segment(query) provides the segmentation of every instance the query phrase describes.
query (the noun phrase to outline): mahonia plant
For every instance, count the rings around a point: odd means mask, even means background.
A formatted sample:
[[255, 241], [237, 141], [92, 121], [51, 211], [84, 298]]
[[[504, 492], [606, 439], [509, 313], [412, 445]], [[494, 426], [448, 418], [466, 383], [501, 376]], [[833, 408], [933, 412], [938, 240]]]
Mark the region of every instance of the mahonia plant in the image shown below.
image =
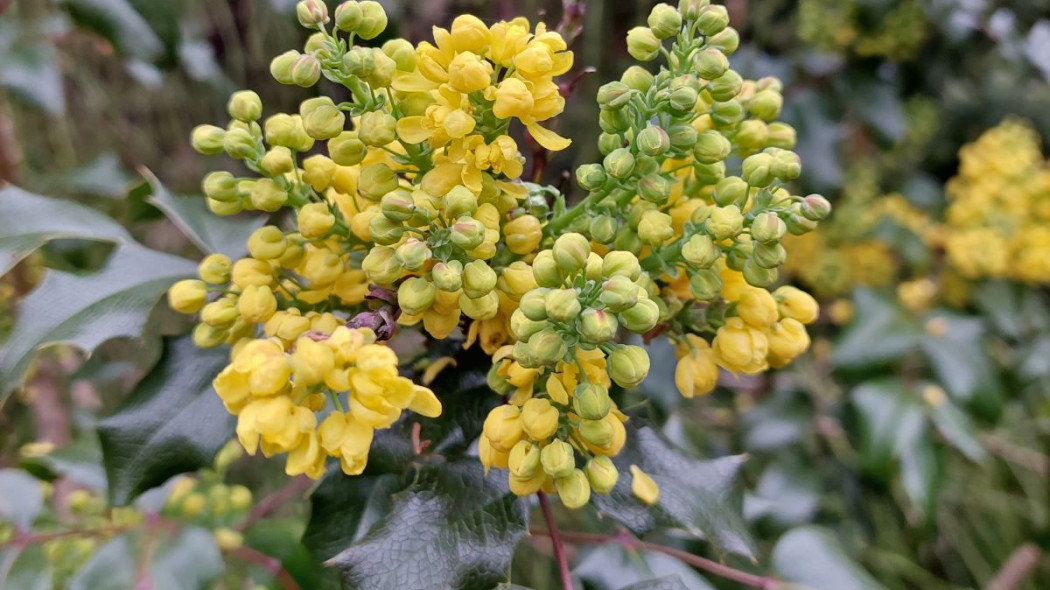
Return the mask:
[[[323, 78], [348, 88], [352, 101], [338, 103], [323, 95], [303, 102], [298, 113], [277, 113], [263, 120], [261, 99], [249, 90], [231, 96], [228, 127], [197, 127], [191, 140], [198, 152], [235, 157], [256, 175], [247, 178], [213, 171], [202, 182], [209, 208], [221, 216], [248, 210], [293, 213], [294, 222], [263, 226], [248, 239], [248, 256], [235, 262], [215, 253], [200, 263], [200, 279], [178, 282], [169, 293], [173, 309], [200, 315], [193, 337], [200, 347], [231, 346], [230, 363], [214, 381], [215, 390], [237, 419], [237, 434], [248, 453], [287, 454], [287, 473], [320, 477], [330, 456], [351, 476], [364, 471], [374, 430], [392, 427], [405, 410], [436, 419], [443, 405], [430, 389], [400, 374], [390, 340], [411, 329], [435, 340], [456, 339], [491, 356], [488, 384], [504, 400], [485, 419], [477, 453], [486, 468], [506, 469], [514, 494], [555, 493], [571, 508], [610, 491], [620, 476], [611, 459], [625, 446], [627, 417], [610, 397], [610, 389], [638, 387], [651, 367], [645, 347], [623, 342], [628, 334], [669, 336], [679, 359], [674, 379], [684, 397], [706, 394], [715, 387], [719, 369], [750, 374], [787, 364], [810, 345], [805, 325], [818, 317], [814, 298], [792, 286], [773, 287], [786, 254], [779, 241], [787, 234], [807, 233], [831, 212], [824, 197], [792, 195], [786, 184], [801, 174], [792, 127], [776, 121], [783, 100], [778, 80], [745, 81], [727, 62], [739, 43], [725, 8], [700, 0], [655, 6], [645, 27], [632, 28], [627, 38], [630, 55], [642, 62], [660, 61], [656, 74], [637, 65], [599, 90], [602, 162], [581, 166], [575, 176], [587, 196], [571, 207], [557, 190], [521, 181], [526, 160], [513, 136], [523, 128], [542, 149], [559, 152], [571, 145], [549, 123], [565, 106], [557, 77], [570, 70], [574, 58], [561, 34], [519, 18], [490, 25], [465, 14], [417, 45], [395, 38], [376, 48], [357, 44], [377, 37], [388, 23], [380, 3], [347, 1], [329, 15], [323, 1], [305, 0], [296, 5], [299, 22], [314, 32], [302, 52], [288, 51], [271, 62], [277, 81], [309, 88]], [[654, 503], [660, 491], [650, 477], [633, 465], [631, 488], [640, 501]]]

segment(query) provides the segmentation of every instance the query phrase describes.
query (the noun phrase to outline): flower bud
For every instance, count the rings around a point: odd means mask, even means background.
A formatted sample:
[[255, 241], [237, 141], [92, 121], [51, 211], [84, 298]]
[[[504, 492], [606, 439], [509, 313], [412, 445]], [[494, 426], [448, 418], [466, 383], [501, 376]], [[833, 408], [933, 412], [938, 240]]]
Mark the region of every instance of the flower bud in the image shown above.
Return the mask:
[[782, 367], [806, 351], [810, 344], [810, 338], [805, 328], [801, 322], [790, 318], [785, 318], [774, 325], [768, 335], [768, 344], [769, 348], [768, 357], [770, 364], [775, 367]]
[[181, 280], [172, 285], [168, 292], [168, 299], [170, 307], [174, 310], [180, 313], [189, 314], [196, 313], [204, 305], [207, 295], [207, 288], [204, 282], [200, 280], [190, 279]]
[[455, 260], [451, 260], [447, 262], [439, 262], [435, 264], [431, 271], [432, 280], [437, 287], [444, 291], [453, 292], [459, 290], [462, 286], [462, 278], [463, 266], [461, 262]]
[[586, 420], [602, 420], [609, 412], [611, 408], [611, 401], [607, 390], [598, 384], [585, 382], [576, 386], [573, 395], [573, 408], [576, 414]]
[[383, 215], [375, 215], [369, 219], [368, 227], [369, 233], [372, 240], [377, 244], [387, 246], [393, 245], [400, 241], [404, 234], [404, 225], [400, 222], [394, 221]]
[[297, 57], [290, 70], [290, 79], [292, 84], [304, 87], [310, 87], [317, 83], [320, 78], [321, 72], [321, 68], [319, 60], [311, 54], [302, 54]]
[[532, 398], [523, 404], [521, 415], [521, 423], [523, 431], [531, 440], [538, 441], [545, 440], [556, 432], [559, 423], [560, 413], [548, 400], [541, 398]]
[[612, 461], [607, 457], [599, 455], [589, 460], [584, 468], [584, 472], [591, 487], [595, 493], [602, 494], [607, 494], [611, 492], [617, 483], [619, 475], [618, 471]]
[[770, 173], [775, 177], [784, 181], [789, 181], [798, 178], [801, 172], [801, 161], [797, 154], [788, 150], [780, 150], [773, 156], [770, 168]]
[[237, 307], [242, 317], [249, 322], [254, 323], [266, 322], [277, 310], [277, 302], [272, 290], [268, 286], [258, 285], [250, 285], [245, 287], [238, 299]]
[[768, 137], [768, 126], [763, 122], [756, 119], [750, 119], [741, 122], [738, 128], [734, 139], [740, 152], [745, 153], [754, 152], [765, 147]]
[[716, 185], [713, 197], [714, 202], [721, 206], [725, 206], [734, 205], [738, 207], [743, 206], [747, 201], [749, 193], [748, 183], [741, 178], [733, 176], [725, 178]]
[[396, 120], [390, 115], [382, 111], [373, 111], [365, 113], [361, 116], [358, 134], [359, 139], [367, 145], [377, 147], [382, 147], [394, 141], [396, 137]]
[[602, 109], [611, 110], [617, 110], [626, 105], [634, 94], [629, 86], [623, 83], [614, 81], [605, 84], [599, 88], [597, 95], [597, 102]]
[[468, 216], [462, 216], [452, 225], [451, 230], [450, 238], [453, 243], [464, 250], [472, 250], [481, 245], [484, 241], [486, 232], [486, 228], [480, 221]]
[[363, 12], [359, 2], [351, 0], [340, 3], [336, 8], [334, 13], [335, 21], [335, 27], [339, 30], [346, 32], [352, 32], [360, 26], [363, 16]]
[[[216, 328], [207, 324], [201, 323], [195, 326], [192, 333], [192, 339], [195, 346], [203, 349], [214, 348], [224, 343], [226, 338], [226, 330]], [[184, 511], [189, 502], [184, 502]], [[190, 496], [187, 501], [193, 498], [195, 496]]]
[[237, 180], [233, 175], [225, 171], [215, 171], [207, 174], [204, 178], [202, 184], [202, 190], [207, 198], [222, 202], [230, 202], [239, 200], [239, 193], [237, 189]]
[[693, 274], [690, 278], [690, 291], [697, 300], [704, 301], [709, 301], [717, 298], [720, 294], [722, 287], [722, 281], [718, 272], [712, 269], [702, 269]]
[[298, 213], [298, 224], [299, 230], [303, 237], [310, 239], [319, 238], [325, 236], [335, 223], [335, 217], [329, 209], [328, 203], [310, 203], [302, 207]]
[[267, 173], [272, 176], [280, 176], [291, 172], [295, 167], [295, 163], [290, 149], [282, 146], [276, 146], [267, 151], [267, 152], [260, 161], [260, 167]]
[[778, 122], [772, 122], [767, 127], [768, 132], [767, 143], [768, 147], [775, 147], [783, 149], [793, 149], [796, 144], [796, 134], [795, 129], [786, 123]]
[[516, 309], [511, 315], [509, 321], [509, 328], [512, 336], [519, 342], [525, 342], [534, 334], [545, 328], [549, 327], [549, 323], [545, 321], [535, 321], [527, 318], [524, 313], [520, 309]]
[[728, 12], [724, 6], [718, 5], [708, 5], [699, 10], [699, 13], [696, 19], [697, 24], [697, 28], [704, 36], [711, 36], [720, 32], [728, 26], [729, 20]]
[[228, 102], [227, 107], [228, 112], [231, 117], [236, 120], [248, 123], [256, 121], [260, 118], [262, 111], [262, 103], [258, 94], [250, 90], [242, 90], [232, 94]]
[[606, 254], [603, 260], [602, 276], [608, 279], [618, 276], [624, 276], [632, 282], [638, 279], [641, 273], [641, 266], [636, 256], [630, 252], [618, 250], [613, 250]]
[[398, 261], [404, 269], [410, 272], [416, 272], [422, 270], [431, 256], [431, 251], [424, 242], [414, 238], [410, 238], [396, 248], [395, 255]]
[[775, 268], [783, 264], [787, 257], [786, 249], [780, 244], [775, 242], [769, 243], [759, 243], [755, 245], [750, 257], [758, 265], [764, 268]]
[[761, 243], [777, 243], [786, 234], [787, 230], [786, 224], [774, 212], [766, 212], [756, 216], [751, 225], [750, 230], [753, 239]]
[[404, 39], [390, 39], [383, 44], [381, 50], [384, 54], [393, 60], [396, 70], [404, 72], [412, 72], [416, 67], [416, 58], [415, 49], [410, 42]]
[[792, 212], [785, 220], [789, 232], [793, 235], [802, 235], [807, 233], [816, 229], [818, 225], [817, 221], [810, 220], [802, 215], [800, 207], [794, 207]]
[[558, 333], [550, 329], [544, 329], [531, 336], [527, 342], [527, 347], [529, 359], [534, 366], [540, 366], [549, 365], [562, 360], [565, 356], [567, 352], [566, 344]]
[[696, 105], [698, 98], [698, 91], [690, 87], [685, 86], [676, 89], [670, 92], [668, 106], [672, 113], [676, 115], [681, 116], [691, 113]]
[[615, 435], [614, 426], [607, 420], [602, 419], [596, 420], [588, 420], [584, 419], [579, 423], [578, 430], [581, 438], [589, 444], [599, 447], [606, 447], [612, 442]]
[[358, 190], [361, 196], [372, 201], [378, 201], [385, 195], [398, 188], [398, 179], [394, 171], [384, 163], [375, 163], [362, 168], [358, 181]]
[[478, 298], [489, 294], [496, 286], [497, 276], [494, 270], [483, 260], [474, 260], [464, 266], [462, 274], [462, 288], [464, 293], [471, 298]]
[[342, 133], [345, 122], [345, 114], [327, 97], [316, 97], [303, 102], [300, 107], [300, 113], [306, 133], [314, 139], [323, 140], [334, 138]]
[[570, 276], [583, 269], [588, 260], [591, 251], [589, 242], [584, 236], [578, 233], [566, 233], [558, 237], [551, 250], [552, 256], [562, 274]]
[[286, 237], [284, 233], [278, 228], [274, 226], [263, 226], [252, 233], [247, 241], [247, 248], [252, 257], [261, 260], [270, 260], [280, 258], [283, 254], [287, 246]]
[[697, 140], [692, 149], [694, 157], [698, 162], [706, 164], [711, 164], [723, 161], [729, 156], [733, 145], [723, 136], [719, 132], [712, 130], [706, 130], [698, 135]]
[[741, 177], [746, 181], [748, 185], [755, 187], [764, 187], [769, 185], [773, 181], [774, 177], [772, 169], [774, 161], [773, 156], [766, 153], [758, 153], [745, 158], [742, 164], [742, 170]]
[[645, 379], [649, 371], [649, 358], [645, 350], [639, 346], [629, 345], [621, 345], [613, 350], [608, 356], [608, 372], [611, 379], [618, 385], [626, 389], [636, 387]]
[[632, 479], [631, 486], [632, 494], [642, 502], [647, 505], [653, 505], [658, 501], [659, 495], [659, 487], [652, 478], [635, 465], [631, 465], [630, 470]]
[[635, 158], [628, 148], [618, 148], [609, 153], [603, 160], [603, 166], [608, 175], [617, 179], [623, 179], [629, 177], [635, 166]]
[[709, 236], [701, 234], [694, 234], [685, 243], [682, 248], [682, 258], [690, 265], [697, 268], [708, 268], [714, 264], [721, 256], [721, 251]]
[[224, 148], [224, 142], [225, 130], [219, 127], [212, 125], [198, 125], [191, 131], [191, 145], [196, 152], [205, 155], [215, 155], [223, 152]]
[[296, 13], [299, 23], [306, 28], [319, 28], [329, 22], [329, 18], [327, 6], [323, 0], [302, 0], [296, 4]]
[[829, 201], [821, 195], [815, 194], [811, 194], [804, 198], [801, 204], [801, 212], [806, 219], [813, 221], [820, 221], [826, 219], [831, 212], [831, 205]]
[[362, 13], [362, 18], [355, 31], [361, 39], [368, 40], [375, 38], [386, 29], [388, 22], [388, 18], [381, 4], [372, 0], [366, 0], [359, 3]]
[[472, 319], [479, 320], [487, 320], [496, 317], [499, 310], [499, 296], [494, 290], [478, 298], [471, 298], [461, 292], [459, 299], [459, 304], [463, 314]]
[[555, 480], [555, 484], [559, 497], [564, 505], [570, 509], [577, 509], [587, 504], [590, 499], [590, 485], [583, 471], [575, 468], [568, 476], [559, 478]]
[[579, 330], [582, 338], [585, 342], [593, 344], [600, 344], [611, 341], [615, 337], [619, 322], [613, 314], [602, 309], [588, 308], [581, 313], [580, 318]]
[[519, 440], [511, 450], [508, 459], [508, 468], [511, 475], [520, 478], [532, 478], [540, 467], [541, 449], [535, 444], [525, 440]]
[[660, 39], [665, 39], [674, 36], [679, 33], [682, 23], [682, 16], [675, 8], [663, 3], [655, 5], [647, 18], [647, 23], [652, 30], [653, 34]]
[[757, 264], [753, 259], [749, 258], [743, 265], [742, 272], [744, 279], [751, 285], [757, 287], [767, 287], [773, 284], [777, 280], [778, 273], [776, 268], [764, 268]]
[[519, 407], [509, 404], [505, 404], [492, 409], [484, 421], [482, 434], [494, 449], [508, 453], [522, 437], [522, 432]]
[[707, 49], [699, 52], [693, 57], [694, 68], [697, 74], [702, 78], [706, 80], [713, 80], [722, 76], [729, 68], [729, 62], [725, 55], [720, 51], [713, 49]]
[[314, 140], [307, 134], [303, 126], [301, 117], [297, 115], [277, 114], [267, 119], [265, 123], [265, 133], [266, 141], [273, 146], [282, 146], [294, 150], [302, 152], [308, 151], [314, 145]]
[[624, 142], [620, 135], [616, 134], [602, 132], [599, 136], [598, 144], [599, 152], [606, 155], [617, 149], [624, 147]]
[[720, 50], [728, 55], [732, 54], [738, 49], [740, 42], [739, 34], [733, 27], [727, 27], [720, 32], [712, 36], [708, 37], [707, 42], [709, 46]]
[[458, 185], [449, 191], [444, 200], [444, 211], [447, 218], [452, 219], [457, 219], [465, 215], [470, 217], [478, 210], [478, 198], [468, 189], [463, 185]]
[[720, 241], [734, 237], [742, 231], [743, 225], [743, 217], [739, 209], [735, 204], [722, 207], [714, 207], [711, 211], [710, 217], [705, 221], [704, 226], [708, 234], [716, 241]]
[[638, 234], [640, 239], [645, 243], [652, 246], [663, 244], [667, 240], [672, 237], [674, 233], [671, 216], [656, 210], [652, 210], [647, 212], [643, 215], [638, 227]]
[[618, 314], [620, 322], [626, 329], [636, 333], [643, 334], [653, 329], [659, 321], [660, 313], [660, 308], [653, 300], [646, 298], [638, 300], [635, 306], [629, 308]]
[[635, 142], [641, 152], [646, 155], [657, 157], [666, 153], [670, 146], [669, 136], [665, 130], [658, 126], [653, 125], [649, 125], [639, 132], [636, 138]]
[[621, 81], [628, 87], [643, 93], [647, 92], [654, 82], [654, 77], [652, 73], [637, 65], [633, 65], [626, 70], [621, 77]]
[[384, 246], [378, 246], [372, 248], [363, 260], [361, 267], [371, 282], [381, 286], [390, 285], [402, 276], [403, 270], [395, 255], [395, 251], [391, 248]]
[[287, 85], [293, 84], [292, 70], [300, 56], [300, 52], [293, 50], [289, 50], [275, 57], [270, 64], [270, 73], [279, 83]]
[[742, 104], [737, 100], [729, 100], [722, 102], [717, 102], [712, 105], [710, 114], [712, 122], [716, 128], [725, 128], [734, 126], [744, 118], [744, 113]]
[[656, 36], [650, 28], [638, 26], [629, 30], [627, 34], [627, 41], [628, 53], [635, 59], [639, 61], [652, 61], [658, 56], [661, 45], [660, 39]]
[[763, 90], [755, 94], [750, 101], [748, 105], [748, 109], [751, 114], [767, 122], [775, 120], [779, 114], [783, 104], [783, 96], [778, 92], [771, 90]]
[[774, 290], [773, 296], [777, 303], [779, 317], [793, 319], [803, 324], [808, 324], [817, 320], [819, 313], [819, 307], [815, 299], [809, 294], [793, 286], [786, 285]]
[[223, 140], [223, 149], [231, 158], [243, 160], [256, 155], [259, 149], [258, 143], [256, 139], [249, 130], [243, 127], [232, 127], [224, 133]]
[[546, 310], [546, 299], [551, 290], [547, 288], [538, 288], [525, 293], [522, 297], [519, 303], [519, 308], [528, 319], [535, 321], [542, 321], [547, 319]]
[[412, 218], [415, 212], [415, 204], [405, 190], [395, 190], [385, 194], [380, 200], [380, 209], [382, 216], [393, 222], [403, 222]]
[[636, 233], [628, 225], [619, 229], [613, 243], [613, 247], [619, 251], [624, 251], [635, 255], [639, 255], [644, 245]]
[[604, 168], [598, 164], [585, 164], [577, 168], [576, 173], [576, 179], [581, 188], [588, 191], [595, 191], [600, 189], [604, 184], [607, 178]]
[[733, 70], [728, 70], [717, 78], [711, 80], [707, 87], [707, 91], [716, 102], [722, 102], [731, 100], [739, 93], [743, 82], [741, 76]]
[[429, 309], [433, 304], [436, 290], [433, 284], [425, 279], [417, 277], [410, 277], [399, 285], [397, 296], [398, 300], [398, 304], [403, 311], [410, 315], [418, 315]]
[[199, 263], [197, 271], [198, 275], [204, 282], [212, 284], [226, 284], [230, 279], [230, 273], [232, 264], [230, 259], [226, 255], [215, 253], [207, 256]]
[[[565, 442], [560, 440], [555, 440], [543, 448], [540, 455], [540, 462], [544, 472], [549, 476], [553, 478], [561, 478], [572, 474], [575, 469], [575, 454], [572, 446]], [[545, 401], [533, 399], [529, 401]]]

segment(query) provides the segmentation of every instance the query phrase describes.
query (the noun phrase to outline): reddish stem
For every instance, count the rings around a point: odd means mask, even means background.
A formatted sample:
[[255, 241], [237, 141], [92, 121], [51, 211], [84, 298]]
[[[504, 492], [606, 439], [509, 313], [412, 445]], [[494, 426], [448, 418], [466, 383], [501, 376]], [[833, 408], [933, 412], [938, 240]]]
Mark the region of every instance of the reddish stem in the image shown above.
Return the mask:
[[563, 590], [573, 590], [573, 585], [561, 536], [555, 524], [546, 495], [542, 492], [537, 492], [541, 509], [548, 528], [548, 530], [543, 533], [550, 537], [552, 543], [555, 560], [557, 561]]

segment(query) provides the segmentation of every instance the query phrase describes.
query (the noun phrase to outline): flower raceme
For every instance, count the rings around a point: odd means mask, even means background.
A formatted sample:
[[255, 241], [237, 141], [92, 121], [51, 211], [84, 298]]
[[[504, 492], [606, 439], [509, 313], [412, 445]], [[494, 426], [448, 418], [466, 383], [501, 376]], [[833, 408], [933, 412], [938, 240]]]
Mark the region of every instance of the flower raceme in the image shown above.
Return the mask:
[[[266, 116], [258, 94], [245, 90], [230, 97], [228, 126], [198, 126], [191, 139], [197, 151], [240, 159], [255, 176], [213, 171], [202, 182], [209, 209], [221, 216], [248, 210], [276, 214], [247, 240], [247, 256], [236, 260], [212, 253], [199, 264], [198, 278], [179, 282], [168, 293], [172, 308], [200, 317], [193, 336], [199, 347], [231, 346], [230, 364], [214, 379], [215, 390], [237, 420], [237, 438], [250, 453], [285, 454], [287, 473], [320, 477], [330, 456], [351, 476], [365, 469], [374, 431], [392, 427], [407, 411], [439, 420], [441, 400], [426, 386], [438, 370], [455, 371], [453, 360], [411, 362], [421, 376], [403, 367], [387, 342], [404, 331], [481, 348], [491, 359], [487, 384], [502, 399], [485, 419], [477, 450], [484, 467], [506, 470], [511, 491], [522, 496], [546, 490], [574, 509], [613, 489], [623, 471], [640, 502], [659, 502], [658, 483], [638, 468], [614, 464], [627, 439], [626, 415], [617, 404], [621, 391], [642, 386], [651, 366], [646, 348], [625, 341], [626, 334], [669, 337], [679, 360], [674, 381], [686, 398], [714, 390], [720, 370], [753, 373], [785, 365], [808, 348], [805, 326], [819, 315], [813, 298], [792, 286], [773, 287], [786, 254], [779, 241], [787, 234], [805, 234], [830, 212], [823, 197], [791, 195], [790, 184], [801, 173], [792, 128], [775, 120], [783, 100], [777, 80], [744, 81], [727, 63], [738, 42], [724, 9], [702, 0], [683, 0], [677, 9], [662, 3], [628, 38], [629, 53], [640, 60], [665, 59], [656, 75], [636, 66], [599, 90], [602, 162], [579, 167], [575, 178], [587, 196], [571, 207], [556, 189], [521, 181], [526, 161], [514, 139], [519, 123], [541, 148], [557, 152], [571, 143], [551, 129], [566, 102], [555, 79], [573, 67], [573, 56], [560, 34], [520, 18], [487, 25], [473, 16], [461, 16], [417, 45], [396, 38], [374, 48], [362, 43], [382, 33], [388, 19], [378, 2], [344, 2], [331, 14], [309, 0], [296, 11], [301, 24], [314, 31], [303, 49], [275, 57], [270, 70], [278, 82], [312, 88], [322, 76], [347, 88], [353, 100], [341, 103], [320, 95], [302, 102], [298, 112]], [[740, 159], [739, 174], [729, 174], [734, 157]]]

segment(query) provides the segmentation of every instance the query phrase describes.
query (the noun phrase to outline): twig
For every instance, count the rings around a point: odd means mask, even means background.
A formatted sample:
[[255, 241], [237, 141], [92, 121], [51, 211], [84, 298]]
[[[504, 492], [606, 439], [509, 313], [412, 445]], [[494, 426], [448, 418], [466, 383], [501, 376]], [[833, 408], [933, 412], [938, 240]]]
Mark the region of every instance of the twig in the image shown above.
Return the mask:
[[313, 481], [303, 474], [289, 480], [283, 487], [268, 495], [258, 502], [240, 522], [236, 525], [235, 530], [243, 532], [264, 517], [275, 511], [307, 490], [313, 485]]
[[17, 532], [13, 538], [0, 544], [0, 552], [13, 547], [24, 547], [30, 545], [40, 544], [63, 538], [77, 536], [104, 536], [122, 533], [135, 528], [135, 525], [116, 525], [110, 526], [68, 530], [48, 533], [28, 534]]
[[1020, 585], [1031, 572], [1038, 565], [1044, 554], [1040, 548], [1033, 543], [1026, 543], [1013, 551], [1001, 568], [985, 588], [985, 590], [1013, 590]]
[[582, 31], [586, 6], [584, 0], [563, 0], [562, 4], [563, 9], [562, 17], [555, 30], [562, 35], [565, 40], [567, 45], [571, 46], [574, 40], [579, 36]]
[[[580, 543], [602, 543], [617, 542], [628, 549], [637, 550], [642, 549], [667, 554], [699, 569], [746, 586], [762, 590], [772, 590], [779, 583], [773, 578], [751, 574], [699, 556], [671, 547], [649, 542], [642, 541], [631, 536], [625, 531], [613, 535], [568, 531], [561, 531], [558, 535], [566, 541]], [[536, 535], [551, 535], [547, 530], [530, 529], [530, 533]]]
[[274, 577], [274, 581], [281, 590], [300, 590], [300, 586], [290, 574], [283, 566], [280, 560], [247, 546], [242, 546], [230, 552], [234, 555], [244, 561], [256, 564], [262, 567]]
[[561, 581], [563, 590], [573, 590], [573, 585], [561, 536], [555, 524], [546, 495], [542, 492], [538, 492], [537, 494], [542, 512], [544, 516], [548, 529], [544, 534], [550, 537], [552, 543], [554, 556], [558, 564]]

